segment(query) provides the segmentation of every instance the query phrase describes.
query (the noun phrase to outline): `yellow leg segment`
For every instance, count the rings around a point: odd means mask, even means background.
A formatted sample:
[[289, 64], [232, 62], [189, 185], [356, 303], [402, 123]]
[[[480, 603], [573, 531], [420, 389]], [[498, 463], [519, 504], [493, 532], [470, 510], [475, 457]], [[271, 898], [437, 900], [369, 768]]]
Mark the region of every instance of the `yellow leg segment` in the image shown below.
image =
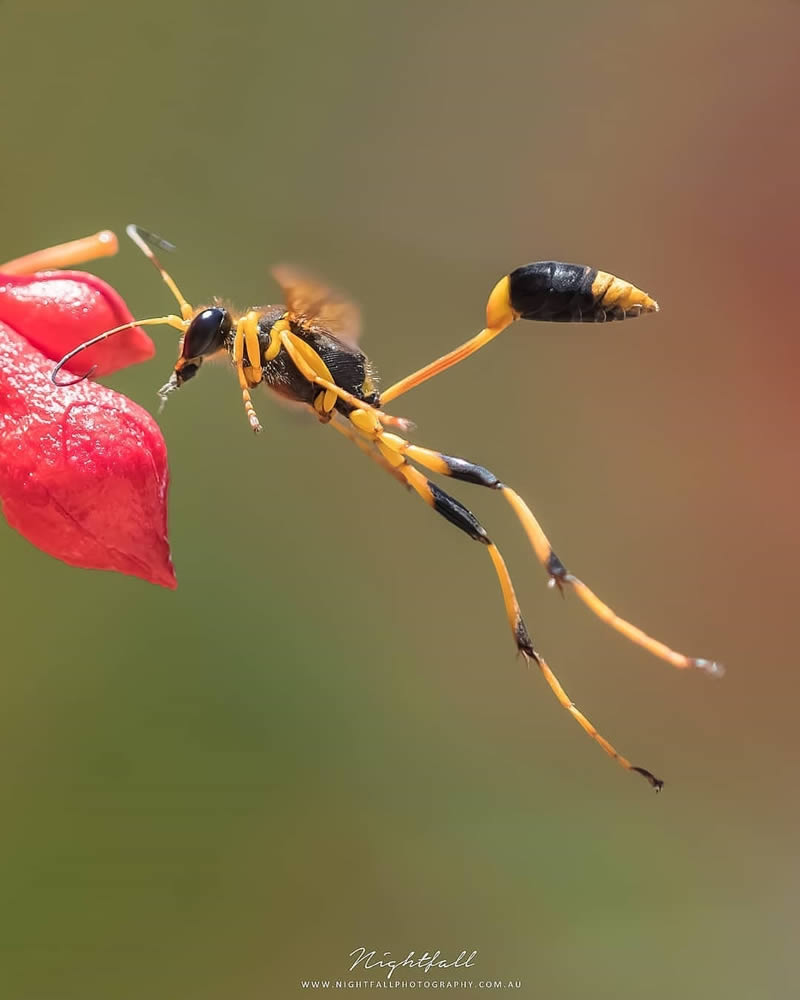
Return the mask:
[[718, 677], [723, 675], [724, 667], [717, 662], [702, 658], [690, 657], [676, 651], [619, 616], [579, 579], [566, 569], [555, 554], [550, 542], [532, 511], [515, 491], [501, 483], [498, 487], [512, 508], [526, 533], [537, 557], [549, 574], [551, 585], [561, 587], [565, 584], [571, 586], [583, 603], [599, 618], [632, 642], [644, 648], [657, 657], [680, 669], [696, 668]]
[[[293, 334], [288, 329], [281, 333], [281, 338], [290, 343], [296, 354], [290, 356], [303, 375], [311, 381], [322, 380], [316, 384], [334, 385], [333, 376], [325, 363], [318, 353], [304, 341]], [[335, 407], [338, 396], [332, 389], [322, 387], [320, 392], [314, 400], [314, 409], [319, 414], [321, 419], [329, 419], [329, 415]], [[301, 362], [305, 365], [305, 369], [299, 367]]]
[[290, 327], [288, 321], [285, 317], [274, 323], [270, 331], [270, 343], [265, 352], [263, 358], [265, 363], [271, 361], [276, 357], [282, 348], [281, 333], [285, 331], [290, 332]]
[[261, 432], [262, 428], [251, 400], [249, 389], [250, 384], [244, 366], [245, 333], [241, 321], [236, 326], [233, 345], [233, 359], [242, 392], [242, 398], [249, 424], [255, 433]]
[[[486, 546], [500, 585], [507, 618], [518, 650], [525, 658], [536, 662], [557, 698], [595, 742], [625, 769], [642, 775], [658, 792], [664, 783], [646, 769], [633, 765], [607, 741], [569, 699], [549, 666], [534, 648], [523, 619], [513, 585], [504, 560], [499, 550], [491, 541], [483, 528], [471, 513], [456, 500], [437, 487], [407, 461], [401, 451], [402, 439], [384, 432], [369, 421], [370, 415], [364, 411], [354, 411], [351, 418], [360, 431], [373, 439], [380, 449], [380, 457], [373, 451], [366, 452], [395, 477], [404, 482], [427, 504], [475, 540], [482, 542]], [[346, 433], [335, 420], [333, 426], [352, 439], [352, 434]]]
[[[541, 655], [534, 651], [530, 656], [539, 667], [545, 679], [561, 705], [568, 711], [590, 737], [601, 746], [604, 751], [624, 768], [642, 775], [659, 792], [663, 786], [663, 782], [646, 769], [633, 765], [612, 746], [597, 730], [584, 714], [578, 709], [567, 695], [554, 673]], [[503, 593], [508, 618], [514, 630], [514, 620], [521, 621], [520, 611], [507, 568], [500, 552], [495, 546], [491, 545], [489, 550]]]
[[262, 375], [261, 353], [258, 335], [259, 331], [258, 324], [259, 313], [252, 310], [239, 320], [239, 325], [242, 329], [244, 345], [247, 358], [250, 363], [250, 367], [244, 370], [250, 386], [255, 386], [261, 381]]
[[397, 470], [397, 455], [392, 455], [391, 460], [383, 454], [382, 450], [377, 449], [375, 443], [356, 431], [352, 425], [336, 417], [329, 424], [338, 432], [352, 442], [365, 454], [378, 464], [404, 486], [408, 485], [405, 479]]

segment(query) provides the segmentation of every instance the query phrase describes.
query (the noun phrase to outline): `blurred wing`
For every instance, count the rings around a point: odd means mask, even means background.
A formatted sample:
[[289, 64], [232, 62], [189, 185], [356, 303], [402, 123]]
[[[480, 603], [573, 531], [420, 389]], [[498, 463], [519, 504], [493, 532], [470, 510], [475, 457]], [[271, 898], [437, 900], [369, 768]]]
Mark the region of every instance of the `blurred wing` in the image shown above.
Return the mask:
[[285, 304], [293, 319], [307, 326], [320, 328], [355, 348], [361, 332], [361, 316], [359, 307], [337, 291], [304, 273], [282, 265], [271, 272], [282, 289]]

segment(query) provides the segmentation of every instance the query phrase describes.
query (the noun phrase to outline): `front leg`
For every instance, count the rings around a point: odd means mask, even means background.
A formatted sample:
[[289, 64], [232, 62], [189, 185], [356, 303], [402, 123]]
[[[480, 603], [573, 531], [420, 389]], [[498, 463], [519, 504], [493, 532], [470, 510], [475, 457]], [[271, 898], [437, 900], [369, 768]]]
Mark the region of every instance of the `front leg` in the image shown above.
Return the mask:
[[[261, 432], [262, 428], [251, 399], [249, 389], [260, 381], [262, 372], [257, 334], [257, 314], [251, 311], [237, 322], [234, 337], [232, 355], [242, 393], [242, 398], [249, 424], [255, 433]], [[247, 349], [247, 355], [250, 365], [245, 368], [245, 345]]]

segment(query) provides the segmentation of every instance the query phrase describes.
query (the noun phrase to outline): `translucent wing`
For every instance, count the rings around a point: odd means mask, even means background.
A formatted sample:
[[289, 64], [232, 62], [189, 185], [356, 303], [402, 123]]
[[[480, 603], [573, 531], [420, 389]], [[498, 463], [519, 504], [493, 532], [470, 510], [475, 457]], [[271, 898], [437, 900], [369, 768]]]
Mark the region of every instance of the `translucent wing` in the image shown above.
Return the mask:
[[314, 278], [291, 267], [282, 266], [273, 269], [272, 273], [282, 290], [285, 303], [293, 319], [309, 327], [320, 329], [331, 334], [350, 346], [355, 346], [361, 334], [361, 316], [359, 308], [342, 294]]

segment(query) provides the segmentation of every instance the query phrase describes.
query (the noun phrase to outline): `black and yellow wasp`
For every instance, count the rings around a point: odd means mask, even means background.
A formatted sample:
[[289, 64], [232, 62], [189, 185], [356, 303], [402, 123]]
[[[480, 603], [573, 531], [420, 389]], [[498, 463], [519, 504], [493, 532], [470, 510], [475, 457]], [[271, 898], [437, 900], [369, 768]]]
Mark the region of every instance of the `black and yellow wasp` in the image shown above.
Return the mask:
[[219, 305], [192, 308], [160, 262], [154, 249], [174, 249], [164, 240], [136, 226], [128, 226], [128, 235], [153, 263], [180, 306], [180, 313], [141, 320], [112, 329], [75, 348], [58, 363], [51, 376], [57, 386], [88, 378], [58, 382], [60, 368], [84, 349], [134, 325], [168, 324], [181, 332], [180, 354], [170, 378], [160, 392], [162, 399], [196, 376], [205, 359], [227, 352], [238, 378], [249, 423], [255, 432], [261, 429], [250, 392], [261, 383], [291, 401], [306, 405], [323, 422], [348, 438], [443, 517], [487, 549], [499, 582], [509, 623], [518, 652], [537, 664], [560, 703], [607, 753], [627, 769], [641, 774], [658, 791], [664, 782], [621, 756], [574, 705], [530, 639], [503, 556], [472, 512], [428, 478], [421, 469], [499, 492], [510, 503], [553, 587], [570, 587], [602, 621], [678, 669], [695, 668], [720, 676], [723, 668], [714, 661], [688, 657], [670, 648], [618, 616], [560, 561], [530, 508], [517, 493], [484, 466], [412, 443], [398, 432], [408, 433], [410, 423], [386, 413], [384, 407], [411, 389], [471, 356], [518, 319], [564, 322], [599, 322], [625, 319], [659, 311], [655, 300], [626, 281], [590, 267], [545, 260], [521, 266], [499, 280], [488, 298], [485, 328], [454, 350], [380, 392], [370, 362], [358, 346], [360, 323], [358, 308], [336, 292], [286, 268], [273, 272], [283, 292], [283, 304], [236, 313]]

